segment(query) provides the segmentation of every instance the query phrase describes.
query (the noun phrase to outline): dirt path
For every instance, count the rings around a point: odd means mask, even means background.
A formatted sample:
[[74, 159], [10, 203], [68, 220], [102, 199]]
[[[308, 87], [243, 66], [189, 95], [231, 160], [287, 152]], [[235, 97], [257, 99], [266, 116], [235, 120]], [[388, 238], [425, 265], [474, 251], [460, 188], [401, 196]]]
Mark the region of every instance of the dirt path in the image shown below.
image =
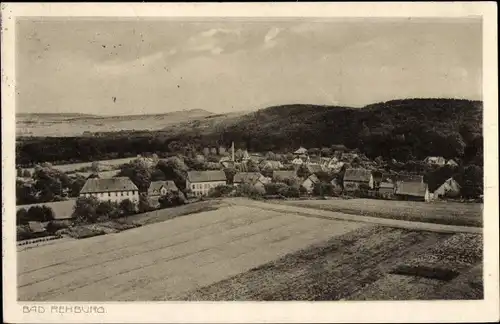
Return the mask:
[[226, 201], [235, 205], [250, 206], [272, 211], [280, 212], [290, 214], [336, 220], [340, 220], [357, 222], [361, 222], [397, 228], [437, 232], [442, 233], [467, 233], [482, 234], [483, 229], [478, 227], [458, 226], [429, 223], [406, 221], [382, 218], [355, 215], [321, 210], [310, 208], [292, 206], [252, 200], [240, 198], [236, 198]]

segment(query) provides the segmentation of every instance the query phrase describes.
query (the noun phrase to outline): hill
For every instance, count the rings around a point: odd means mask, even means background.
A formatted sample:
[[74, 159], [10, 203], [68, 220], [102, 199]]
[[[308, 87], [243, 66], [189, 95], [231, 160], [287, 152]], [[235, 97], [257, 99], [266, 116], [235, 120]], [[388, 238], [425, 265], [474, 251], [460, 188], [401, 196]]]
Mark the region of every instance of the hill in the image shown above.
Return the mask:
[[[283, 152], [294, 150], [300, 146], [311, 148], [329, 147], [336, 144], [342, 144], [352, 149], [356, 148], [371, 158], [379, 156], [400, 161], [422, 159], [431, 154], [448, 158], [460, 158], [482, 164], [482, 102], [477, 101], [450, 99], [405, 99], [374, 104], [361, 108], [296, 104], [271, 107], [247, 114], [237, 113], [203, 116], [182, 121], [181, 118], [156, 118], [134, 119], [135, 130], [138, 124], [147, 126], [152, 131], [107, 133], [97, 137], [69, 137], [25, 138], [17, 142], [16, 163], [24, 165], [47, 161], [52, 162], [61, 161], [84, 162], [102, 159], [133, 156], [149, 152], [181, 152], [194, 149], [199, 152], [205, 147], [223, 145], [227, 147], [234, 141], [237, 147], [260, 152], [270, 151]], [[155, 127], [161, 125], [161, 130], [154, 130], [151, 125], [155, 120]], [[114, 131], [108, 126], [107, 131]]]
[[254, 151], [278, 151], [289, 150], [300, 146], [309, 147], [328, 147], [334, 144], [343, 144], [350, 148], [357, 148], [372, 157], [380, 156], [406, 160], [413, 158], [423, 158], [429, 155], [437, 155], [449, 158], [463, 155], [466, 147], [482, 136], [482, 102], [452, 99], [408, 99], [379, 103], [360, 108], [338, 107], [334, 106], [290, 105], [270, 107], [245, 116], [238, 122], [225, 128], [219, 135], [227, 141], [232, 140]]
[[126, 115], [114, 116], [90, 115], [74, 113], [26, 114], [18, 114], [16, 117], [16, 128], [18, 136], [50, 136], [54, 137], [65, 136], [80, 136], [87, 132], [92, 133], [113, 131], [111, 132], [139, 130], [159, 130], [168, 125], [184, 122], [213, 115], [212, 113], [201, 109], [191, 109], [193, 110], [176, 111], [162, 114]]

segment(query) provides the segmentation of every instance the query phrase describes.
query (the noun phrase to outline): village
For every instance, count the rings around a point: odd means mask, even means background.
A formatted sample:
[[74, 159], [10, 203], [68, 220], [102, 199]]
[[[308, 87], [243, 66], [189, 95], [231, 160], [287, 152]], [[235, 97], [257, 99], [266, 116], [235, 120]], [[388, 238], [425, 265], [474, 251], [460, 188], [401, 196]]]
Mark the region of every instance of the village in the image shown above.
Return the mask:
[[[145, 183], [139, 183], [140, 178], [135, 170], [131, 177], [124, 176], [124, 166], [136, 164], [140, 168], [152, 170], [158, 167], [162, 160], [157, 155], [147, 156], [139, 156], [117, 167], [100, 163], [92, 163], [90, 167], [81, 167], [85, 172], [66, 170], [69, 179], [79, 178], [81, 187], [73, 190], [73, 198], [67, 197], [70, 188], [61, 188], [62, 194], [52, 202], [24, 205], [18, 205], [18, 225], [24, 225], [32, 235], [26, 234], [28, 238], [42, 236], [49, 221], [54, 220], [72, 221], [77, 217], [76, 200], [93, 197], [98, 203], [109, 202], [117, 206], [122, 205], [126, 211], [120, 214], [133, 214], [200, 201], [212, 198], [229, 197], [244, 197], [256, 199], [281, 199], [294, 200], [323, 199], [338, 197], [345, 199], [356, 198], [430, 202], [443, 200], [462, 201], [461, 185], [452, 177], [431, 185], [424, 179], [424, 175], [413, 172], [395, 172], [379, 161], [371, 161], [356, 150], [350, 150], [342, 145], [335, 145], [327, 149], [308, 149], [301, 147], [287, 154], [277, 154], [270, 152], [264, 154], [238, 149], [233, 144], [228, 150], [223, 147], [210, 149], [206, 148], [203, 153], [195, 155], [193, 160], [199, 163], [192, 167], [182, 166], [170, 177], [161, 176], [154, 178], [155, 170]], [[431, 170], [449, 169], [453, 171], [459, 164], [452, 159], [447, 160], [442, 157], [429, 157], [421, 162]], [[26, 170], [18, 172], [18, 182], [26, 186], [34, 186], [34, 180], [27, 176]], [[169, 159], [177, 159], [177, 163], [183, 163], [182, 155]], [[43, 206], [47, 216], [42, 216], [39, 206]], [[95, 222], [87, 219], [83, 221], [89, 223]], [[50, 170], [57, 167], [48, 166]], [[215, 162], [219, 155], [219, 162]]]

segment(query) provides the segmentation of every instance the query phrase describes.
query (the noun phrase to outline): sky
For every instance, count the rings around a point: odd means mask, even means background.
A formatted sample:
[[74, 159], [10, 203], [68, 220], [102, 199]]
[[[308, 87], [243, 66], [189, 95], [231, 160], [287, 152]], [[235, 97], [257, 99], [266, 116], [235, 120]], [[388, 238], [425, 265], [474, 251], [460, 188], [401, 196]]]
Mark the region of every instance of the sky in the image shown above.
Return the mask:
[[31, 18], [16, 21], [16, 113], [77, 113], [111, 115], [152, 114], [194, 109], [204, 109], [215, 113], [256, 110], [267, 106], [296, 103], [358, 107], [382, 101], [407, 98], [460, 98], [482, 100], [482, 20], [474, 18], [404, 19], [385, 18], [371, 19], [294, 19], [212, 20], [90, 19]]

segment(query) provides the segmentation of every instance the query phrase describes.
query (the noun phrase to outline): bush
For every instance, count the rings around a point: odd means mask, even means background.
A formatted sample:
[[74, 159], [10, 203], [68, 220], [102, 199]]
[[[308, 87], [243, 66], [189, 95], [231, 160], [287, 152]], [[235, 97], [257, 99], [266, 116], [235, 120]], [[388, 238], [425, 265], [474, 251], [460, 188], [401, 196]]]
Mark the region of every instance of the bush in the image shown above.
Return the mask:
[[42, 206], [33, 206], [28, 209], [26, 216], [29, 221], [47, 222], [48, 221], [54, 220], [54, 214], [53, 209], [49, 207], [44, 205]]
[[219, 197], [228, 196], [232, 193], [234, 189], [232, 186], [228, 185], [220, 185], [209, 190], [208, 195], [210, 197], [216, 198]]
[[27, 225], [29, 220], [29, 218], [28, 211], [24, 208], [20, 208], [22, 209], [17, 210], [16, 215], [16, 225]]
[[262, 194], [255, 186], [248, 184], [244, 183], [236, 187], [235, 194], [235, 195], [239, 197], [246, 197], [255, 199], [262, 198]]
[[177, 206], [185, 204], [186, 200], [182, 192], [178, 191], [168, 191], [166, 195], [159, 198], [160, 208], [165, 208]]
[[71, 221], [65, 220], [57, 221], [56, 219], [55, 221], [51, 221], [47, 224], [46, 229], [50, 234], [56, 234], [57, 232], [58, 231], [62, 229], [66, 229], [70, 227], [71, 225]]
[[287, 185], [284, 183], [277, 182], [275, 183], [269, 183], [264, 185], [266, 195], [279, 195], [285, 190], [286, 192]]
[[96, 208], [96, 213], [98, 217], [112, 218], [116, 218], [120, 216], [120, 209], [117, 203], [116, 202], [106, 201], [102, 201], [104, 202], [99, 202], [99, 203]]
[[80, 197], [76, 200], [73, 212], [73, 216], [78, 223], [92, 223], [96, 222], [98, 217], [97, 213], [97, 209], [99, 202], [96, 197], [90, 196], [92, 197]]
[[124, 216], [132, 215], [136, 213], [136, 207], [134, 203], [129, 199], [124, 199], [126, 200], [121, 201], [119, 205], [119, 210], [121, 211], [121, 215]]

